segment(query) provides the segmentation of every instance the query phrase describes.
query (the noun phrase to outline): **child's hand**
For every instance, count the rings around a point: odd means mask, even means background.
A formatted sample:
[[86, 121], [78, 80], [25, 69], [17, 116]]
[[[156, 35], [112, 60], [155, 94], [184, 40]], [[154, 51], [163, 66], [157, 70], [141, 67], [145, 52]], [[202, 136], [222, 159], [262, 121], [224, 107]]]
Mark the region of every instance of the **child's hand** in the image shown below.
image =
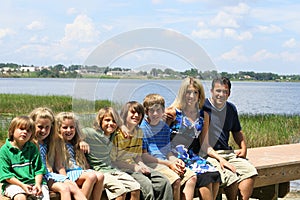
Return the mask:
[[79, 144], [80, 150], [84, 152], [85, 153], [89, 153], [90, 152], [90, 148], [89, 144], [84, 141], [81, 141]]
[[33, 186], [32, 189], [32, 194], [36, 196], [38, 196], [42, 195], [42, 190], [41, 185], [37, 184]]
[[167, 108], [165, 111], [164, 115], [163, 116], [163, 120], [169, 125], [175, 120], [176, 116], [176, 112], [174, 108]]
[[26, 193], [27, 194], [34, 194], [32, 193], [33, 189], [33, 186], [28, 184], [22, 184], [21, 187]]
[[125, 138], [129, 137], [130, 136], [128, 128], [124, 125], [121, 125], [120, 128], [122, 133]]
[[180, 175], [183, 175], [185, 172], [185, 164], [181, 159], [177, 159], [174, 164], [175, 164], [175, 168], [176, 170], [174, 171]]

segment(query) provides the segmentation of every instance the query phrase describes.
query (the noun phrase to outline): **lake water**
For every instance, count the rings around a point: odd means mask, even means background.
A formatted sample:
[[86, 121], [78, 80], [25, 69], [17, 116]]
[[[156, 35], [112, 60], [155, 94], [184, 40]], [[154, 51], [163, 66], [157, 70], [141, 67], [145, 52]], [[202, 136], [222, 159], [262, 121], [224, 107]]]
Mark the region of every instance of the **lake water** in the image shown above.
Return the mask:
[[[106, 99], [121, 103], [131, 100], [136, 100], [141, 102], [145, 96], [150, 93], [160, 93], [166, 100], [166, 106], [170, 105], [174, 99], [181, 82], [181, 80], [139, 80], [127, 79], [123, 80], [111, 79], [58, 79], [44, 78], [40, 79], [28, 78], [0, 78], [0, 93], [28, 94], [39, 95], [68, 95], [76, 99], [82, 98], [91, 100], [102, 99]], [[300, 82], [257, 82], [235, 81], [232, 84], [232, 92], [229, 100], [236, 104], [239, 113], [264, 114], [270, 113], [277, 114], [300, 114], [300, 108], [299, 104], [300, 94]], [[210, 96], [211, 81], [202, 81], [206, 92], [206, 96]]]

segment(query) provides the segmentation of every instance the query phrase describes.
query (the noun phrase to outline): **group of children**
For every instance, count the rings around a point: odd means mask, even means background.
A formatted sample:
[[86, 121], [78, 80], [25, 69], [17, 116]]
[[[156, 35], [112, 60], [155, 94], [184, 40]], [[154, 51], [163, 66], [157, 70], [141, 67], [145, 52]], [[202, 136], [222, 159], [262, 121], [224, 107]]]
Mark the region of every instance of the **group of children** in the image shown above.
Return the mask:
[[[193, 126], [193, 136], [190, 142], [192, 148], [184, 143], [173, 144], [172, 130], [174, 132], [174, 123], [168, 125], [168, 118], [165, 112], [165, 102], [163, 96], [156, 94], [148, 94], [142, 104], [136, 101], [129, 101], [121, 109], [120, 114], [112, 107], [101, 108], [97, 113], [93, 127], [80, 128], [78, 120], [73, 112], [62, 112], [54, 115], [51, 109], [44, 107], [36, 108], [27, 116], [15, 117], [11, 122], [8, 132], [8, 138], [0, 150], [0, 180], [3, 184], [2, 188], [3, 194], [11, 198], [23, 200], [30, 196], [34, 196], [44, 200], [49, 199], [49, 191], [59, 192], [62, 200], [82, 200], [86, 199], [97, 200], [102, 198], [122, 200], [128, 199], [135, 200], [141, 199], [150, 200], [177, 200], [181, 199], [192, 200], [194, 196], [195, 188], [199, 188], [200, 198], [206, 200], [212, 200], [216, 197], [221, 180], [219, 172], [204, 159], [199, 156], [200, 148], [194, 151], [194, 147], [201, 146], [199, 136], [201, 130], [198, 126], [203, 124], [203, 120], [199, 122], [200, 111], [195, 114], [197, 119]], [[186, 94], [186, 103], [198, 107], [199, 90], [192, 87], [188, 92], [194, 92], [190, 95]], [[194, 93], [198, 95], [197, 99], [189, 100]], [[187, 120], [179, 123], [186, 124]]]

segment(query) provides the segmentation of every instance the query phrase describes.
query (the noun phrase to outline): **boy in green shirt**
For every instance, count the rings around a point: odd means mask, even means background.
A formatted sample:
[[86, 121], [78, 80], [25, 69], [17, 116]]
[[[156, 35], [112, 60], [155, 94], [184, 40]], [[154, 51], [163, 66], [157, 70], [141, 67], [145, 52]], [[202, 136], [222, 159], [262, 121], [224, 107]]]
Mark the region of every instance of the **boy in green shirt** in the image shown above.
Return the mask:
[[34, 136], [35, 130], [35, 126], [33, 121], [27, 116], [20, 116], [16, 117], [11, 121], [8, 132], [8, 138], [5, 144], [1, 147], [0, 152], [0, 182], [3, 183], [2, 188], [2, 194], [6, 195], [12, 199], [14, 198], [21, 199], [26, 199], [26, 197], [31, 195], [36, 196], [44, 200], [49, 200], [49, 191], [47, 186], [45, 182], [43, 182], [43, 175], [45, 172], [45, 168], [42, 162], [39, 151], [36, 145], [33, 143], [31, 141]]

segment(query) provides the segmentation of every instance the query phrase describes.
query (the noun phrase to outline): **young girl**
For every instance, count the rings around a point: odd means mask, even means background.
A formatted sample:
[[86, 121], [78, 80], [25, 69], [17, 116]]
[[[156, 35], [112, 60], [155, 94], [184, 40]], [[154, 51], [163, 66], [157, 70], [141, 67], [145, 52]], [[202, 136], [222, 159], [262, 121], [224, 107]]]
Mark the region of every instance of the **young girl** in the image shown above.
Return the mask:
[[75, 181], [85, 195], [89, 199], [96, 200], [100, 200], [102, 195], [103, 187], [103, 181], [104, 177], [102, 173], [92, 170], [88, 170], [88, 164], [86, 158], [84, 154], [80, 149], [80, 143], [83, 139], [81, 132], [79, 128], [79, 123], [75, 116], [73, 112], [61, 112], [56, 116], [57, 130], [58, 135], [64, 140], [65, 144], [66, 151], [62, 152], [64, 155], [64, 163], [66, 163], [66, 173], [70, 180]]
[[45, 172], [45, 168], [41, 159], [39, 151], [35, 144], [31, 142], [34, 136], [35, 130], [35, 126], [33, 121], [27, 116], [20, 116], [16, 117], [11, 121], [8, 132], [8, 138], [5, 144], [1, 147], [0, 152], [0, 180], [3, 184], [2, 189], [3, 194], [4, 194], [12, 199], [26, 200], [27, 196], [31, 195], [36, 196], [44, 200], [49, 200], [49, 191], [47, 185], [43, 181], [43, 175]]
[[75, 200], [82, 200], [87, 199], [78, 187], [74, 182], [69, 180], [67, 176], [57, 173], [53, 173], [53, 168], [57, 168], [59, 171], [64, 170], [61, 160], [60, 153], [63, 148], [63, 142], [60, 137], [56, 137], [55, 130], [55, 119], [52, 110], [46, 107], [40, 107], [33, 110], [29, 115], [35, 123], [35, 139], [40, 149], [40, 153], [47, 172], [44, 176], [47, 181], [49, 189], [55, 192], [59, 192], [62, 200], [71, 200], [73, 195]]
[[111, 156], [113, 164], [119, 168], [127, 172], [132, 176], [140, 183], [141, 187], [142, 194], [142, 198], [147, 199], [167, 200], [168, 199], [173, 200], [173, 196], [171, 184], [169, 182], [162, 174], [152, 169], [145, 165], [141, 157], [142, 153], [142, 145], [143, 133], [139, 126], [144, 116], [144, 106], [134, 100], [125, 104], [122, 109], [120, 114], [129, 133], [129, 137], [125, 138], [122, 131], [118, 130], [113, 140], [114, 147], [111, 152]]
[[127, 193], [130, 193], [130, 200], [140, 200], [140, 185], [132, 176], [113, 167], [111, 163], [110, 154], [113, 145], [111, 140], [115, 137], [115, 132], [121, 124], [121, 120], [119, 114], [111, 107], [106, 107], [99, 110], [94, 124], [94, 128], [85, 128], [82, 130], [85, 135], [85, 140], [90, 146], [90, 153], [87, 154], [87, 158], [90, 164], [93, 169], [104, 173], [104, 186], [108, 199], [122, 200], [125, 199]]

